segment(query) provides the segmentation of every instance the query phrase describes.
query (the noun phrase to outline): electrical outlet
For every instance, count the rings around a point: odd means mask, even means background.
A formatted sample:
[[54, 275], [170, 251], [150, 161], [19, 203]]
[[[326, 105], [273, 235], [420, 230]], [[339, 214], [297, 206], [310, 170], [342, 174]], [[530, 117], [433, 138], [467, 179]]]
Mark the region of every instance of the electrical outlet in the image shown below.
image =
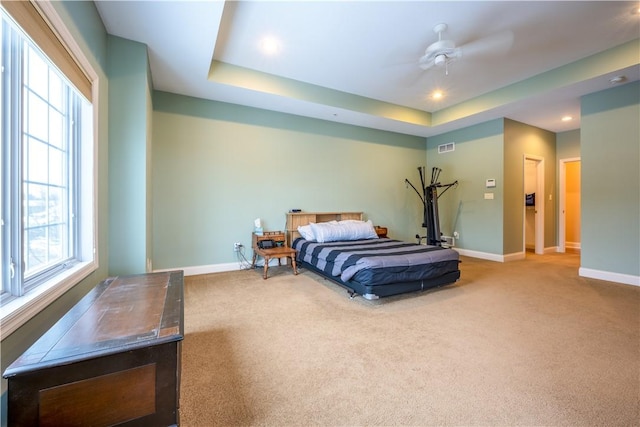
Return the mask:
[[458, 239], [459, 237], [459, 233], [456, 231], [454, 231], [453, 236], [454, 238]]
[[242, 244], [240, 242], [236, 242], [235, 244], [234, 242], [234, 252], [238, 252], [242, 248]]

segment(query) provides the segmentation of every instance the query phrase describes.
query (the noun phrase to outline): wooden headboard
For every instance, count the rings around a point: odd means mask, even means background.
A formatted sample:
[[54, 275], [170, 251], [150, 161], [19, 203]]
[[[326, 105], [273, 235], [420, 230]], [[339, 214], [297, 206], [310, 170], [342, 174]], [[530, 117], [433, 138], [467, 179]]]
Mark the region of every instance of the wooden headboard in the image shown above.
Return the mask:
[[290, 246], [296, 238], [301, 237], [297, 230], [298, 226], [307, 225], [312, 222], [316, 223], [332, 221], [351, 220], [363, 220], [363, 212], [288, 212], [286, 218], [286, 228], [285, 232], [286, 238], [286, 244]]

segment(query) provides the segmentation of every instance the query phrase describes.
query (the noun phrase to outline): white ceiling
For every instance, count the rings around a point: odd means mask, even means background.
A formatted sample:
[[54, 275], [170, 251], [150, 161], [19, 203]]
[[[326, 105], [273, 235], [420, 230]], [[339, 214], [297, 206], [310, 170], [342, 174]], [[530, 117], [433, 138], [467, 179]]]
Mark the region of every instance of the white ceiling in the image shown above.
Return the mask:
[[[158, 90], [414, 135], [429, 136], [499, 117], [506, 117], [556, 132], [579, 128], [580, 96], [610, 87], [609, 78], [625, 74], [628, 82], [640, 79], [640, 51], [630, 66], [621, 69], [611, 60], [611, 66], [600, 66], [597, 73], [580, 73], [582, 63], [569, 65], [640, 37], [640, 16], [631, 12], [640, 2], [552, 1], [290, 1], [95, 1], [108, 33], [147, 44], [154, 88]], [[422, 72], [416, 63], [427, 46], [438, 39], [432, 28], [441, 21], [449, 25], [445, 36], [460, 45], [507, 30], [513, 33], [514, 41], [507, 53], [464, 58], [449, 65], [447, 75], [441, 67]], [[268, 56], [259, 51], [259, 42], [267, 34], [280, 40], [278, 55]], [[450, 110], [464, 111], [430, 126], [420, 122], [431, 112], [433, 117]], [[445, 90], [445, 98], [436, 102], [428, 96], [436, 88]], [[420, 119], [406, 119], [406, 112], [419, 114]], [[575, 120], [565, 123], [560, 120], [563, 115], [571, 115]]]

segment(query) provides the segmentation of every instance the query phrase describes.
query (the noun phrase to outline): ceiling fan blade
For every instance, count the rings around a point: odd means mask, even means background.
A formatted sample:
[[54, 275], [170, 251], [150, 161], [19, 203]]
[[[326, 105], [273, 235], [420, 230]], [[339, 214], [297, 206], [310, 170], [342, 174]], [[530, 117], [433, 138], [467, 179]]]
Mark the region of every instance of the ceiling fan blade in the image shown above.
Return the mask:
[[412, 72], [403, 77], [399, 83], [404, 87], [412, 88], [413, 87], [420, 84], [422, 80], [426, 77], [427, 73], [422, 70], [416, 67]]
[[435, 62], [433, 58], [427, 58], [427, 55], [422, 56], [418, 61], [418, 66], [423, 70], [427, 70], [434, 67], [435, 66]]
[[459, 56], [464, 58], [485, 55], [501, 55], [507, 53], [513, 44], [514, 39], [514, 35], [512, 31], [503, 31], [471, 42], [459, 47]]

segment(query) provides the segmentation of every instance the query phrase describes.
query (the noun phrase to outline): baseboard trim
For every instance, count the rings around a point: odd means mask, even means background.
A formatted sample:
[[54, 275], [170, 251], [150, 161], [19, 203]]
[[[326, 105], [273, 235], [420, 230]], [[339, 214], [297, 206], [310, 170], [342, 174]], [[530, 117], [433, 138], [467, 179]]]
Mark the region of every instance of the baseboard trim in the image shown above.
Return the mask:
[[636, 276], [618, 273], [611, 272], [580, 267], [579, 270], [579, 276], [584, 277], [608, 281], [618, 283], [636, 286], [640, 286], [640, 276]]
[[160, 272], [180, 270], [184, 271], [184, 276], [190, 276], [223, 272], [242, 270], [242, 266], [238, 263], [226, 263], [224, 264], [217, 264], [196, 266], [180, 267], [171, 268], [165, 269], [155, 269], [154, 272]]
[[[197, 266], [179, 267], [163, 269], [155, 269], [154, 272], [162, 272], [180, 270], [184, 271], [184, 276], [190, 276], [208, 274], [232, 271], [236, 271], [246, 269], [246, 265], [243, 265], [238, 262], [229, 263], [205, 265]], [[270, 260], [269, 266], [278, 266], [278, 258], [274, 258]], [[256, 268], [264, 268], [264, 263], [262, 262], [256, 262]], [[280, 262], [284, 263], [286, 262], [286, 258], [282, 258]]]
[[[579, 276], [618, 283], [636, 286], [640, 286], [640, 276], [636, 276], [580, 267], [578, 272]], [[222, 264], [217, 264], [198, 266], [180, 267], [154, 270], [154, 272], [159, 272], [179, 270], [183, 270], [185, 276], [189, 276], [216, 273], [222, 272], [235, 271], [243, 269], [241, 263], [226, 263]], [[457, 248], [454, 249], [461, 255], [476, 258], [499, 262], [506, 262], [525, 259], [525, 253], [516, 253], [505, 255], [501, 255]], [[272, 260], [275, 266], [278, 260]]]
[[526, 252], [517, 252], [515, 253], [514, 253], [503, 255], [504, 261], [505, 262], [515, 261], [520, 260], [526, 259]]
[[569, 249], [580, 250], [581, 248], [581, 242], [565, 242], [565, 248]]
[[458, 248], [452, 248], [455, 250], [461, 255], [465, 256], [499, 262], [505, 262], [505, 257], [502, 255], [477, 251], [470, 250]]
[[[458, 248], [454, 248], [461, 255], [476, 258], [489, 260], [499, 262], [508, 262], [521, 260], [526, 259], [526, 252], [518, 252], [502, 255], [463, 249]], [[545, 254], [558, 252], [558, 247], [549, 247], [544, 249]]]

